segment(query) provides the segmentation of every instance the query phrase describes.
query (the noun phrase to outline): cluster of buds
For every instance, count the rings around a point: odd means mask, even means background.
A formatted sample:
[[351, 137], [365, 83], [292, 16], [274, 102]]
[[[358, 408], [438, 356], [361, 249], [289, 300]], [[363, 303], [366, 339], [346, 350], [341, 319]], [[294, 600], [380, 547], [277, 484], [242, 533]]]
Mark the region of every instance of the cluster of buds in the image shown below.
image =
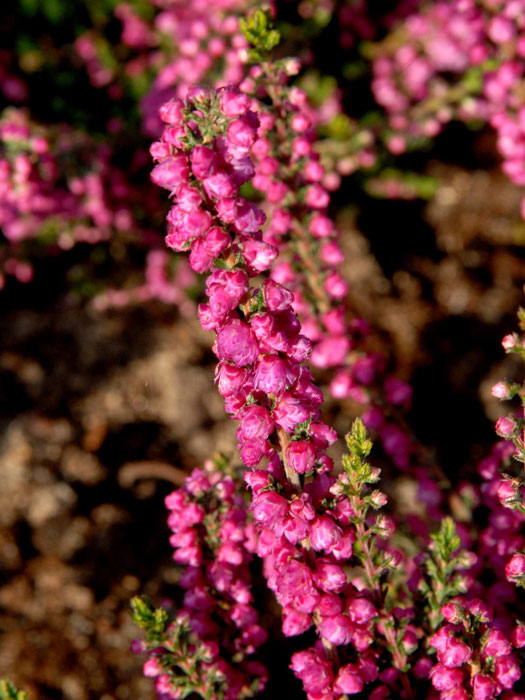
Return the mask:
[[[283, 632], [288, 636], [299, 635], [315, 625], [327, 658], [333, 667], [334, 688], [325, 688], [324, 698], [336, 697], [356, 673], [363, 683], [377, 679], [379, 671], [370, 654], [363, 674], [351, 659], [338, 670], [334, 658], [338, 647], [347, 647], [347, 654], [364, 654], [373, 643], [375, 625], [385, 639], [385, 648], [393, 648], [393, 665], [382, 681], [394, 685], [402, 679], [407, 653], [398, 651], [397, 623], [385, 608], [380, 580], [385, 571], [399, 563], [402, 553], [372, 546], [377, 538], [389, 538], [394, 528], [388, 517], [376, 517], [368, 524], [367, 509], [382, 507], [387, 500], [379, 491], [366, 492], [366, 484], [376, 482], [379, 474], [362, 461], [370, 449], [362, 423], [356, 423], [349, 445], [357, 452], [348, 462], [346, 475], [337, 480], [332, 474], [332, 461], [324, 451], [335, 439], [335, 432], [319, 420], [322, 397], [304, 363], [312, 347], [291, 307], [293, 296], [287, 288], [269, 277], [257, 288], [250, 288], [250, 279], [269, 269], [278, 249], [263, 240], [260, 230], [265, 215], [239, 194], [239, 186], [254, 174], [249, 149], [256, 141], [258, 121], [255, 111], [259, 103], [232, 88], [211, 92], [201, 88], [190, 90], [188, 101], [171, 100], [159, 112], [166, 123], [161, 140], [152, 145], [152, 155], [159, 161], [152, 173], [153, 180], [170, 191], [174, 204], [168, 215], [167, 246], [190, 252], [190, 265], [198, 272], [209, 272], [206, 285], [209, 302], [200, 306], [198, 315], [204, 328], [216, 332], [217, 383], [229, 413], [239, 421], [238, 434], [240, 454], [246, 466], [254, 468], [245, 478], [253, 494], [251, 508], [258, 532], [257, 553], [263, 558], [265, 576], [283, 609]], [[364, 573], [351, 582], [341, 564], [352, 558], [354, 541]], [[414, 647], [415, 633], [406, 628], [406, 618], [399, 633], [413, 640], [406, 645]], [[256, 469], [266, 457], [267, 469]]]
[[163, 609], [154, 610], [147, 599], [136, 598], [133, 602], [134, 618], [146, 633], [145, 641], [134, 643], [135, 652], [146, 652], [149, 657], [144, 666], [144, 675], [154, 678], [155, 688], [160, 698], [167, 700], [186, 697], [192, 691], [205, 699], [218, 698], [222, 700], [253, 697], [263, 689], [267, 678], [266, 668], [252, 656], [266, 640], [267, 633], [258, 623], [258, 613], [254, 607], [249, 565], [255, 545], [254, 527], [248, 523], [244, 498], [232, 473], [223, 458], [205, 463], [204, 469], [196, 469], [187, 477], [183, 486], [166, 497], [166, 506], [169, 512], [168, 524], [172, 532], [170, 542], [174, 549], [173, 560], [184, 568], [178, 583], [184, 593], [181, 606], [173, 616]]
[[[525, 5], [522, 0], [500, 3], [489, 1], [455, 0], [451, 2], [437, 2], [423, 6], [421, 10], [412, 13], [389, 35], [388, 40], [374, 48], [373, 78], [372, 87], [376, 100], [387, 111], [390, 129], [386, 137], [387, 147], [395, 154], [401, 153], [424, 137], [434, 137], [453, 119], [464, 121], [481, 120], [495, 128], [498, 138], [498, 148], [504, 160], [503, 171], [518, 185], [525, 185], [524, 116], [523, 98], [525, 43]], [[521, 211], [525, 217], [525, 198]]]
[[[28, 242], [44, 247], [47, 253], [69, 249], [79, 243], [96, 244], [116, 236], [138, 236], [134, 215], [135, 190], [120, 171], [113, 165], [111, 151], [106, 145], [97, 146], [89, 136], [66, 128], [50, 129], [34, 125], [23, 110], [7, 109], [0, 119], [0, 225], [7, 242], [1, 253], [1, 264], [5, 274], [13, 275], [23, 283], [32, 279], [32, 266], [23, 258]], [[158, 196], [151, 189], [143, 202], [153, 210], [158, 204]]]
[[[518, 663], [512, 652], [513, 646], [519, 648], [525, 646], [525, 628], [521, 625], [517, 625], [508, 637], [505, 631], [508, 627], [504, 621], [494, 617], [493, 609], [480, 599], [473, 598], [466, 601], [462, 599], [455, 599], [440, 608], [445, 622], [429, 640], [429, 644], [436, 650], [438, 663], [432, 667], [429, 676], [435, 689], [439, 691], [441, 700], [488, 700], [500, 696], [502, 692], [511, 690], [521, 675]], [[512, 693], [502, 696], [515, 698], [522, 697]]]

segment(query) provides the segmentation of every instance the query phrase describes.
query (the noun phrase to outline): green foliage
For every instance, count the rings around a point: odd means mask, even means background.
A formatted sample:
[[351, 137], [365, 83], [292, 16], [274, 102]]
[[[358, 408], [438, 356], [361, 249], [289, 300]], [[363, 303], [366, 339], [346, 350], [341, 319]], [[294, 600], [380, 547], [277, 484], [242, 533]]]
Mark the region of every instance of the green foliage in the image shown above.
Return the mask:
[[240, 27], [243, 34], [246, 39], [252, 46], [250, 54], [251, 60], [256, 62], [261, 60], [271, 52], [280, 42], [280, 33], [272, 27], [271, 17], [269, 11], [258, 9], [247, 18], [240, 20]]
[[22, 690], [18, 690], [13, 683], [3, 678], [0, 682], [0, 700], [27, 700], [27, 693]]
[[418, 586], [426, 601], [427, 615], [432, 631], [438, 628], [443, 619], [440, 610], [450, 599], [466, 591], [465, 579], [458, 570], [467, 568], [470, 562], [470, 555], [466, 552], [458, 551], [460, 547], [460, 539], [456, 531], [456, 527], [452, 518], [446, 517], [441, 522], [439, 531], [431, 536], [432, 541], [426, 554], [423, 565], [425, 577]]
[[169, 623], [169, 617], [167, 612], [162, 608], [155, 609], [150, 599], [146, 596], [135, 596], [131, 601], [132, 614], [133, 620], [146, 634], [146, 638], [147, 642], [162, 642], [166, 634], [166, 630]]

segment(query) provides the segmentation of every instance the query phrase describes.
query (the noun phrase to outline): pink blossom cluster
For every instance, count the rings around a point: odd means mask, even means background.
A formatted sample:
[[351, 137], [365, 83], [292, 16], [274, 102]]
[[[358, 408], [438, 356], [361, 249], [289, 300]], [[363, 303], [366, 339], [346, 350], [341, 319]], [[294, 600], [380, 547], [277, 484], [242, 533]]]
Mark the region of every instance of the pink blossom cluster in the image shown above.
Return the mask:
[[[119, 169], [112, 164], [110, 150], [107, 145], [94, 145], [89, 137], [79, 132], [63, 128], [55, 130], [34, 125], [23, 110], [7, 109], [0, 120], [0, 225], [8, 243], [2, 253], [2, 268], [5, 273], [15, 275], [19, 281], [28, 282], [32, 276], [31, 264], [24, 258], [24, 241], [41, 240], [48, 250], [67, 250], [79, 243], [94, 244], [120, 234], [136, 233], [133, 206], [135, 191]], [[151, 207], [157, 206], [156, 192], [151, 192]], [[68, 163], [76, 160], [76, 166]]]
[[398, 416], [410, 406], [412, 389], [409, 385], [388, 373], [385, 355], [367, 350], [368, 324], [358, 317], [348, 320], [347, 285], [339, 269], [344, 259], [337, 228], [329, 214], [330, 190], [338, 187], [339, 179], [334, 173], [326, 172], [316, 151], [316, 135], [306, 94], [299, 88], [290, 86], [278, 65], [266, 63], [264, 69], [255, 65], [239, 88], [268, 99], [271, 105], [260, 104], [260, 127], [250, 153], [256, 169], [251, 184], [263, 194], [267, 222], [263, 230], [263, 240], [278, 249], [279, 255], [271, 270], [271, 278], [294, 292], [293, 307], [302, 323], [302, 331], [312, 342], [311, 364], [322, 370], [331, 369], [335, 374], [330, 383], [330, 392], [339, 400], [350, 398], [364, 406], [364, 423], [379, 435], [385, 451], [398, 467], [414, 471], [420, 483], [423, 501], [432, 509], [432, 518], [438, 518], [439, 491], [425, 469], [416, 469], [420, 460], [419, 448]]
[[[237, 434], [242, 461], [253, 470], [244, 475], [253, 496], [251, 510], [258, 530], [257, 554], [264, 559], [264, 574], [283, 609], [283, 630], [286, 636], [300, 635], [314, 625], [328, 656], [325, 663], [334, 664], [329, 654], [340, 646], [363, 658], [359, 665], [350, 660], [327, 675], [322, 697], [328, 700], [344, 692], [355, 692], [380, 676], [372, 647], [376, 618], [380, 617], [380, 631], [390, 645], [397, 644], [394, 618], [382, 610], [381, 592], [372, 582], [382, 569], [365, 555], [372, 594], [365, 583], [350, 582], [342, 564], [351, 558], [356, 536], [363, 546], [372, 533], [385, 537], [393, 532], [393, 524], [384, 516], [364, 525], [368, 507], [380, 508], [387, 500], [379, 491], [368, 497], [348, 496], [350, 481], [332, 476], [333, 463], [324, 451], [336, 438], [334, 431], [320, 421], [321, 394], [304, 364], [312, 347], [292, 309], [293, 294], [270, 276], [257, 288], [250, 287], [249, 280], [270, 268], [278, 252], [277, 247], [265, 241], [260, 229], [265, 220], [262, 211], [239, 195], [239, 186], [256, 173], [248, 152], [269, 130], [264, 112], [254, 113], [260, 103], [231, 88], [216, 92], [198, 88], [190, 90], [187, 101], [171, 100], [159, 112], [166, 125], [161, 140], [153, 144], [151, 151], [158, 164], [153, 168], [152, 180], [169, 191], [174, 203], [168, 215], [167, 245], [176, 250], [189, 250], [190, 265], [198, 272], [209, 272], [205, 283], [209, 302], [198, 307], [202, 327], [216, 332], [215, 352], [219, 359], [215, 378], [229, 413], [240, 422]], [[401, 652], [394, 652], [394, 665], [380, 677], [381, 683], [396, 687], [406, 662]], [[408, 620], [400, 610], [402, 636], [408, 649], [417, 649], [417, 635], [407, 627]], [[316, 697], [297, 657], [292, 666], [303, 680], [309, 699]], [[387, 561], [399, 563], [403, 555], [399, 551], [388, 554]], [[267, 469], [256, 469], [266, 457]]]
[[[142, 642], [135, 645], [137, 653], [147, 651], [149, 658], [144, 665], [144, 675], [153, 678], [158, 697], [164, 700], [186, 697], [181, 690], [188, 692], [184, 682], [204, 697], [212, 697], [220, 691], [225, 700], [251, 697], [263, 690], [267, 677], [266, 668], [253, 657], [268, 635], [258, 622], [258, 614], [253, 604], [249, 565], [255, 546], [254, 526], [248, 523], [244, 499], [236, 481], [225, 471], [225, 467], [209, 460], [202, 469], [196, 469], [187, 477], [183, 486], [166, 497], [174, 561], [184, 568], [178, 584], [185, 593], [172, 625], [176, 630], [181, 624], [189, 626], [189, 648], [170, 647], [169, 628], [165, 646], [156, 643], [147, 650]], [[187, 679], [180, 671], [187, 673]]]
[[393, 31], [388, 43], [379, 46], [373, 65], [374, 78], [372, 84], [375, 99], [387, 112], [391, 132], [386, 144], [393, 154], [402, 153], [410, 143], [420, 137], [434, 137], [452, 119], [484, 121], [496, 129], [498, 149], [503, 159], [503, 171], [518, 185], [525, 185], [525, 137], [523, 97], [525, 45], [525, 5], [522, 0], [510, 0], [501, 4], [490, 1], [456, 0], [452, 2], [437, 2], [426, 5], [418, 12], [413, 13]]
[[443, 606], [441, 611], [446, 623], [433, 635], [429, 639], [429, 644], [437, 651], [437, 662], [432, 668], [429, 674], [433, 686], [439, 693], [440, 700], [490, 700], [495, 697], [516, 698], [516, 694], [510, 692], [521, 673], [517, 660], [513, 653], [513, 647], [518, 648], [525, 646], [525, 627], [520, 624], [511, 628], [504, 619], [495, 618], [492, 608], [480, 599], [473, 598], [467, 601], [456, 599]]
[[256, 3], [252, 0], [195, 0], [190, 3], [179, 0], [152, 0], [153, 17], [147, 20], [141, 17], [130, 3], [122, 2], [115, 7], [115, 16], [122, 24], [121, 42], [128, 55], [123, 66], [102, 59], [108, 53], [105, 38], [90, 30], [75, 41], [76, 52], [83, 60], [91, 80], [96, 87], [106, 86], [113, 98], [122, 95], [127, 80], [147, 79], [147, 90], [141, 101], [144, 132], [157, 138], [163, 125], [158, 117], [158, 108], [173, 95], [185, 99], [189, 87], [194, 84], [204, 83], [217, 85], [236, 84], [244, 78], [247, 43], [239, 28], [239, 18], [247, 14]]

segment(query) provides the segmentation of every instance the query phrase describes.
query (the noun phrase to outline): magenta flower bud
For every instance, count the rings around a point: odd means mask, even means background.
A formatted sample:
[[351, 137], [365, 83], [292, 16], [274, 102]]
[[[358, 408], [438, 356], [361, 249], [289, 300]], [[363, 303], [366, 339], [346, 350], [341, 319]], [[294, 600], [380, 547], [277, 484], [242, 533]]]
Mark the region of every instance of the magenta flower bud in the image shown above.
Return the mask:
[[348, 286], [344, 279], [337, 271], [332, 271], [326, 278], [324, 282], [324, 287], [330, 296], [335, 299], [341, 299], [347, 296], [348, 290]]
[[151, 156], [154, 161], [161, 161], [170, 156], [171, 150], [169, 144], [162, 142], [155, 142], [151, 144], [149, 151]]
[[351, 346], [349, 338], [345, 336], [334, 336], [328, 337], [317, 343], [312, 353], [312, 362], [316, 367], [323, 368], [332, 367], [343, 363], [348, 352]]
[[206, 193], [211, 199], [218, 200], [231, 197], [237, 193], [237, 189], [232, 180], [231, 176], [227, 173], [223, 171], [218, 171], [203, 179], [203, 186]]
[[244, 234], [255, 233], [261, 228], [265, 221], [266, 217], [262, 210], [257, 207], [253, 204], [242, 198], [237, 198], [236, 203], [236, 210], [233, 225], [238, 232]]
[[341, 264], [344, 260], [344, 254], [339, 245], [334, 241], [330, 240], [322, 243], [320, 250], [320, 257], [323, 262], [327, 265], [334, 266]]
[[358, 597], [348, 600], [346, 610], [351, 621], [356, 624], [361, 625], [367, 625], [377, 614], [377, 610], [371, 601], [363, 597]]
[[312, 422], [309, 429], [310, 435], [315, 445], [320, 449], [324, 449], [337, 441], [337, 434], [335, 430], [326, 424], [321, 422]]
[[253, 467], [258, 466], [261, 460], [266, 454], [268, 451], [269, 447], [265, 440], [259, 439], [254, 439], [248, 442], [242, 443], [237, 446], [240, 451], [241, 458], [244, 464], [249, 467]]
[[330, 593], [339, 593], [347, 583], [347, 578], [345, 572], [340, 566], [326, 562], [321, 560], [317, 563], [314, 575], [315, 583], [322, 591]]
[[262, 286], [263, 295], [266, 306], [272, 312], [280, 312], [288, 309], [291, 307], [293, 300], [293, 294], [283, 286], [272, 279], [266, 279]]
[[512, 655], [508, 655], [506, 656], [501, 656], [496, 658], [495, 663], [494, 674], [500, 685], [507, 689], [511, 689], [516, 681], [520, 679], [521, 673], [519, 666]]
[[406, 383], [394, 377], [388, 377], [385, 382], [385, 395], [387, 402], [396, 405], [407, 404], [410, 400], [412, 396], [412, 388]]
[[231, 243], [230, 235], [218, 227], [212, 227], [207, 232], [203, 243], [206, 250], [215, 260], [221, 253], [229, 247]]
[[290, 358], [295, 362], [300, 364], [307, 361], [311, 354], [312, 350], [312, 342], [302, 334], [298, 335], [290, 346], [289, 353]]
[[519, 345], [519, 338], [516, 333], [512, 333], [514, 334], [509, 334], [504, 337], [502, 341], [502, 345], [504, 349], [508, 351], [513, 349]]
[[156, 677], [160, 675], [163, 671], [161, 664], [159, 659], [154, 657], [149, 659], [144, 663], [143, 668], [143, 672], [146, 677]]
[[181, 124], [183, 116], [183, 108], [184, 106], [182, 101], [178, 99], [172, 99], [162, 105], [159, 109], [159, 118], [165, 123], [174, 126], [178, 126]]
[[219, 200], [216, 204], [217, 213], [220, 219], [225, 223], [233, 223], [237, 212], [237, 199], [232, 197]]
[[331, 548], [338, 543], [342, 536], [342, 530], [329, 515], [322, 515], [314, 519], [311, 524], [310, 541], [312, 548], [316, 551], [331, 551]]
[[255, 114], [249, 113], [254, 115], [252, 118], [245, 116], [236, 119], [230, 123], [227, 129], [226, 134], [229, 141], [235, 147], [248, 150], [251, 147], [255, 140], [256, 134], [257, 121]]
[[237, 435], [240, 440], [245, 442], [252, 440], [264, 440], [269, 437], [274, 427], [274, 423], [268, 410], [262, 406], [258, 405], [253, 405], [245, 407], [240, 416], [240, 423]]
[[521, 648], [525, 647], [525, 625], [519, 623], [514, 629], [512, 633], [512, 642], [513, 646], [517, 648]]
[[482, 651], [484, 657], [493, 657], [506, 656], [512, 652], [512, 646], [503, 633], [499, 629], [495, 628], [489, 631], [483, 644]]
[[320, 636], [336, 646], [345, 645], [352, 640], [353, 626], [348, 617], [342, 613], [337, 615], [323, 618], [319, 627]]
[[491, 700], [494, 696], [497, 686], [493, 679], [486, 675], [479, 673], [472, 678], [473, 696], [474, 700]]
[[309, 567], [293, 558], [287, 562], [277, 576], [277, 588], [278, 594], [290, 597], [296, 599], [302, 596], [308, 596], [315, 592], [313, 584], [312, 572]]
[[292, 655], [290, 667], [298, 678], [302, 680], [304, 688], [307, 693], [322, 693], [331, 686], [333, 679], [333, 672], [328, 661], [322, 659], [315, 650], [310, 649], [306, 651], [297, 652]]
[[306, 440], [291, 441], [286, 450], [286, 458], [289, 464], [298, 473], [303, 474], [312, 470], [315, 462], [315, 456], [316, 452], [312, 443]]
[[336, 615], [342, 612], [342, 603], [340, 597], [336, 595], [332, 594], [325, 594], [321, 596], [317, 609], [317, 612], [323, 617]]
[[505, 17], [500, 15], [492, 18], [489, 23], [488, 28], [488, 36], [497, 44], [503, 44], [511, 41], [515, 36], [517, 29], [515, 23]]
[[304, 633], [311, 627], [312, 623], [311, 615], [307, 613], [297, 611], [292, 606], [283, 606], [282, 613], [283, 618], [282, 627], [283, 634], [288, 637], [296, 636]]
[[254, 384], [255, 388], [267, 394], [279, 394], [289, 386], [293, 380], [293, 376], [289, 365], [286, 361], [275, 355], [264, 355], [259, 360], [256, 366], [254, 377]]
[[202, 180], [207, 177], [212, 173], [217, 161], [217, 156], [213, 150], [205, 146], [195, 146], [192, 150], [190, 155], [191, 167], [193, 173], [197, 179]]
[[445, 625], [447, 626], [442, 627], [433, 635], [429, 639], [429, 644], [435, 648], [439, 653], [443, 653], [446, 649], [452, 636], [452, 632], [453, 628], [449, 625]]
[[278, 256], [278, 250], [273, 246], [264, 242], [251, 239], [245, 239], [241, 244], [241, 248], [243, 256], [246, 262], [251, 268], [257, 272], [263, 272], [269, 269], [273, 261]]
[[252, 504], [251, 509], [255, 520], [271, 528], [286, 516], [288, 511], [288, 504], [285, 498], [281, 496], [274, 491], [264, 491], [255, 495]]
[[318, 213], [311, 217], [309, 228], [312, 235], [318, 238], [323, 238], [331, 236], [334, 232], [334, 224], [330, 218], [323, 214]]
[[440, 611], [443, 616], [448, 623], [454, 624], [458, 622], [460, 618], [458, 613], [460, 609], [458, 605], [454, 603], [449, 603], [442, 606]]
[[473, 616], [479, 616], [481, 622], [487, 623], [493, 621], [493, 611], [488, 604], [481, 600], [476, 598], [466, 602], [465, 606]]
[[472, 651], [465, 643], [454, 637], [451, 637], [444, 651], [438, 651], [438, 658], [443, 664], [449, 668], [454, 668], [459, 667], [468, 661], [472, 655]]
[[280, 394], [277, 400], [276, 405], [273, 411], [273, 417], [276, 423], [286, 431], [292, 434], [295, 426], [307, 420], [309, 416], [309, 412], [301, 400], [291, 395], [289, 392], [285, 391]]
[[190, 267], [196, 272], [200, 274], [204, 273], [210, 270], [216, 257], [208, 252], [202, 239], [199, 239], [193, 242], [190, 253], [189, 260]]
[[259, 314], [250, 318], [250, 324], [253, 331], [258, 339], [263, 339], [272, 333], [273, 333], [275, 324], [275, 319], [273, 315], [266, 313], [262, 314]]
[[333, 691], [339, 694], [346, 694], [350, 695], [360, 693], [364, 686], [364, 684], [357, 667], [353, 664], [349, 663], [340, 668], [334, 682]]
[[145, 643], [141, 640], [132, 640], [130, 647], [131, 652], [135, 654], [141, 654], [145, 652], [147, 648]]
[[220, 92], [219, 101], [221, 111], [228, 117], [238, 117], [245, 113], [248, 109], [250, 104], [250, 100], [249, 96], [232, 89], [226, 89]]
[[498, 435], [504, 438], [510, 438], [514, 436], [517, 430], [518, 426], [516, 420], [511, 416], [501, 416], [496, 422], [495, 429]]
[[247, 324], [237, 319], [233, 319], [223, 326], [217, 334], [217, 354], [220, 359], [232, 362], [238, 366], [243, 366], [251, 364], [256, 361], [259, 352], [256, 338]]
[[346, 531], [338, 542], [330, 548], [330, 552], [336, 560], [344, 562], [348, 560], [352, 556], [353, 550], [353, 543], [355, 540], [355, 534], [351, 531]]
[[503, 506], [510, 505], [519, 497], [519, 479], [505, 479], [500, 482], [497, 493], [498, 499]]
[[317, 182], [307, 187], [305, 201], [308, 206], [314, 209], [323, 209], [328, 206], [330, 199], [328, 192], [320, 185]]
[[429, 677], [431, 680], [434, 688], [439, 691], [447, 691], [462, 685], [464, 678], [462, 672], [457, 668], [449, 668], [440, 663], [435, 665], [430, 672]]
[[493, 385], [491, 389], [491, 394], [498, 399], [503, 400], [510, 398], [510, 394], [511, 388], [507, 382], [502, 381]]
[[507, 564], [505, 568], [505, 576], [508, 581], [512, 581], [522, 576], [525, 572], [525, 553], [515, 553], [511, 558]]
[[157, 185], [171, 191], [175, 190], [187, 181], [189, 174], [189, 170], [186, 156], [176, 155], [170, 156], [155, 166], [151, 173], [151, 180]]
[[246, 471], [244, 474], [244, 480], [248, 486], [252, 491], [256, 495], [260, 491], [265, 488], [271, 485], [272, 481], [270, 476], [267, 471], [263, 470], [256, 470], [252, 471]]

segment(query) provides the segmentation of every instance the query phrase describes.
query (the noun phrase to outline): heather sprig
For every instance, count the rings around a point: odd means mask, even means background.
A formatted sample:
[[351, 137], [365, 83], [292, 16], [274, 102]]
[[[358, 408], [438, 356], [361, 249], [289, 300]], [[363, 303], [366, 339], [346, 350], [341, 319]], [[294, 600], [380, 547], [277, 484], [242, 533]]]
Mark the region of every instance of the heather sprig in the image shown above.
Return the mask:
[[187, 477], [183, 486], [166, 497], [166, 506], [169, 511], [168, 524], [172, 532], [173, 560], [183, 568], [178, 587], [183, 591], [182, 603], [177, 610], [154, 609], [147, 597], [132, 600], [134, 620], [146, 633], [145, 642], [135, 642], [134, 648], [137, 653], [146, 653], [149, 657], [144, 666], [144, 674], [155, 679], [155, 688], [161, 697], [172, 698], [185, 697], [194, 691], [207, 700], [215, 698], [228, 699], [251, 697], [263, 689], [267, 675], [264, 666], [253, 657], [259, 646], [266, 641], [267, 633], [258, 623], [258, 614], [253, 605], [252, 583], [249, 567], [255, 545], [253, 525], [248, 522], [241, 482], [227, 460], [219, 456], [206, 462], [203, 469], [196, 469]]
[[0, 682], [0, 700], [27, 700], [28, 697], [26, 692], [22, 690], [18, 690], [13, 683], [6, 679], [2, 679]]
[[441, 609], [450, 599], [467, 591], [468, 580], [460, 570], [468, 569], [472, 556], [468, 553], [460, 550], [460, 539], [456, 531], [456, 527], [452, 518], [448, 517], [442, 520], [439, 531], [431, 535], [431, 542], [424, 557], [423, 564], [424, 576], [418, 586], [418, 590], [424, 597], [428, 606], [426, 613], [426, 619], [433, 632], [443, 620]]

